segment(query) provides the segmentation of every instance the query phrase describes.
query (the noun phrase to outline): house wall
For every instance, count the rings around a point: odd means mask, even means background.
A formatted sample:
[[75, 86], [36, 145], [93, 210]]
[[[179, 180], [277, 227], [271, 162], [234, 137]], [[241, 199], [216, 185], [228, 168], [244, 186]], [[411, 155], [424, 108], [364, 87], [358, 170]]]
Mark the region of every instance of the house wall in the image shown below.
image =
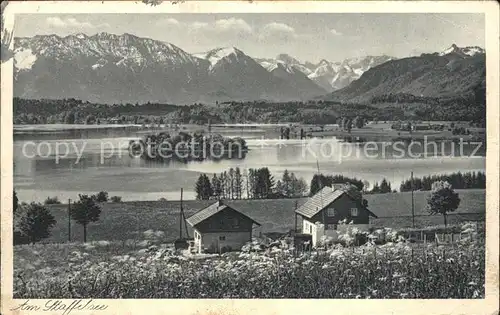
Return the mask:
[[320, 245], [323, 237], [331, 238], [332, 241], [337, 241], [340, 235], [348, 233], [350, 230], [355, 229], [366, 232], [369, 230], [370, 226], [369, 224], [343, 224], [337, 226], [337, 230], [329, 229], [325, 229], [325, 225], [320, 222], [313, 223], [304, 218], [303, 222], [302, 233], [306, 234], [310, 234], [312, 237], [312, 243], [313, 247]]
[[252, 232], [253, 221], [238, 212], [231, 209], [231, 208], [227, 208], [217, 213], [211, 217], [197, 225], [196, 224], [196, 229], [201, 233], [222, 232], [220, 231], [229, 232]]
[[[339, 235], [347, 233], [351, 229], [356, 228], [360, 231], [368, 231], [370, 227], [369, 220], [369, 212], [357, 201], [345, 194], [326, 207], [312, 218], [303, 218], [302, 229], [302, 233], [312, 235], [312, 240], [313, 246], [318, 246], [324, 236], [329, 237], [334, 241], [338, 240]], [[352, 216], [351, 214], [351, 208], [358, 208], [358, 216]], [[335, 216], [328, 216], [328, 209], [331, 209], [335, 209]], [[351, 224], [340, 224], [338, 223], [343, 220], [347, 220], [347, 223], [354, 222]]]
[[[347, 219], [347, 222], [353, 221], [353, 224], [360, 225], [369, 224], [369, 214], [366, 210], [360, 203], [360, 202], [353, 199], [346, 194], [344, 194], [329, 205], [324, 209], [311, 218], [311, 222], [320, 222], [326, 225], [325, 230], [332, 229], [329, 225], [336, 224], [340, 221]], [[351, 208], [358, 208], [358, 216], [351, 216]], [[332, 218], [328, 216], [328, 209], [332, 209], [331, 208], [335, 209], [335, 214]]]
[[202, 240], [200, 231], [199, 231], [196, 229], [194, 229], [194, 243], [195, 251], [199, 253], [201, 253], [203, 248], [202, 247]]
[[308, 234], [312, 235], [312, 241], [313, 245], [317, 243], [318, 231], [318, 226], [313, 222], [306, 218], [303, 218], [303, 222], [302, 231], [303, 234]]
[[[201, 233], [201, 239], [198, 244], [199, 252], [201, 252], [213, 250], [217, 252], [224, 247], [231, 247], [232, 250], [239, 250], [244, 245], [251, 240], [252, 231], [246, 231], [244, 232], [219, 232]], [[224, 240], [220, 240], [220, 237], [224, 237]]]

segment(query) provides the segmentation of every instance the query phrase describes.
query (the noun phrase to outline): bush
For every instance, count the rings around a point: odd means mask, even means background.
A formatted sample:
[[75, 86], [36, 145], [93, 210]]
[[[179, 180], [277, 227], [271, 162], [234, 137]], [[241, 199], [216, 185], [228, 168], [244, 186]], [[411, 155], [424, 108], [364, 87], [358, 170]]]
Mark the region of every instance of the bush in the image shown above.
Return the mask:
[[44, 202], [45, 205], [57, 204], [61, 204], [61, 203], [58, 198], [57, 196], [53, 197], [47, 197], [47, 198]]
[[109, 198], [108, 197], [108, 193], [104, 191], [99, 192], [95, 197], [95, 200], [98, 202], [107, 202]]
[[113, 196], [110, 198], [111, 202], [116, 203], [117, 203], [121, 202], [122, 198], [121, 196]]
[[50, 236], [50, 231], [52, 227], [57, 223], [54, 217], [46, 207], [39, 203], [32, 202], [32, 203], [25, 207], [23, 207], [23, 211], [21, 214], [18, 225], [19, 230], [22, 235], [25, 236], [30, 243], [34, 243], [39, 241]]

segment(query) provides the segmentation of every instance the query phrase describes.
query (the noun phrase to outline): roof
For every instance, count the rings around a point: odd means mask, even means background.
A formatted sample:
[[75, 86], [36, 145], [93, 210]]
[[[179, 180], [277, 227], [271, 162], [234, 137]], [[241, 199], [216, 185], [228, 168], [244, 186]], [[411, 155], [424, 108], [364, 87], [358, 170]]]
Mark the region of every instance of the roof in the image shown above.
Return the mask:
[[[345, 194], [352, 199], [355, 199], [345, 191], [341, 189], [332, 189], [332, 187], [325, 186], [317, 193], [311, 197], [304, 204], [298, 208], [295, 212], [304, 216], [308, 218], [311, 218], [343, 195]], [[364, 207], [368, 212], [370, 216], [377, 217], [375, 214], [365, 207]]]
[[211, 217], [216, 214], [226, 209], [229, 209], [238, 213], [252, 221], [256, 224], [261, 225], [258, 222], [237, 210], [225, 204], [221, 201], [217, 201], [209, 206], [197, 212], [190, 217], [186, 219], [187, 223], [194, 227], [195, 226]]
[[334, 190], [330, 187], [326, 186], [317, 193], [308, 199], [309, 200], [296, 210], [296, 212], [306, 217], [310, 218], [312, 217], [340, 197], [345, 193], [343, 190]]

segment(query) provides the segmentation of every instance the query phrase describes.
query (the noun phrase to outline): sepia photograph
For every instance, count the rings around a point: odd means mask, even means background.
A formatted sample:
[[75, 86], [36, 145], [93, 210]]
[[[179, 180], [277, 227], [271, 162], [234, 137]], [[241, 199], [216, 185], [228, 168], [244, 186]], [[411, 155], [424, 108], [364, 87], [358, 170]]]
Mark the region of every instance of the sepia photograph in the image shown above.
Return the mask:
[[[498, 216], [498, 170], [486, 165], [498, 151], [498, 86], [491, 88], [490, 75], [498, 82], [498, 69], [486, 67], [491, 57], [498, 67], [498, 47], [488, 45], [486, 7], [454, 12], [365, 12], [328, 10], [313, 12], [268, 10], [258, 13], [258, 3], [243, 3], [238, 13], [226, 8], [200, 11], [185, 3], [135, 3], [149, 12], [23, 11], [9, 16], [10, 31], [2, 24], [2, 94], [10, 86], [7, 108], [2, 95], [2, 142], [8, 141], [9, 155], [2, 150], [2, 196], [9, 195], [8, 206], [2, 197], [2, 256], [9, 252], [12, 268], [2, 264], [2, 292], [12, 292], [10, 311], [81, 312], [106, 312], [105, 299], [471, 299], [487, 299], [488, 260], [498, 266], [498, 250], [488, 253], [490, 239], [488, 216]], [[496, 103], [496, 112], [487, 112], [487, 82]], [[498, 273], [489, 280], [498, 287]], [[86, 4], [98, 10], [100, 2]], [[4, 173], [9, 182], [4, 188]]]

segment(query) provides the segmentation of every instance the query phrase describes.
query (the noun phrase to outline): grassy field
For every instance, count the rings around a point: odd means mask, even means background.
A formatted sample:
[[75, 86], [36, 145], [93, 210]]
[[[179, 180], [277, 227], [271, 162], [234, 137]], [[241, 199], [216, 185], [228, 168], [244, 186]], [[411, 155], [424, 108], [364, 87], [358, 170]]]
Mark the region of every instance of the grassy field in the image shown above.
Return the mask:
[[[110, 203], [103, 203], [100, 221], [88, 225], [88, 240], [93, 241], [109, 241], [142, 240], [150, 233], [160, 233], [166, 242], [174, 241], [179, 235], [179, 217], [180, 201], [140, 201], [136, 202]], [[295, 219], [294, 212], [296, 205], [300, 206], [307, 198], [299, 199], [261, 200], [243, 200], [227, 201], [230, 205], [258, 221], [263, 226], [257, 230], [264, 233], [273, 231], [286, 232], [293, 228]], [[380, 218], [371, 220], [373, 227], [383, 227], [400, 228], [412, 226], [411, 207], [411, 192], [365, 195], [369, 208]], [[472, 190], [457, 190], [461, 199], [461, 203], [456, 213], [448, 216], [448, 223], [454, 224], [466, 221], [484, 221], [485, 215], [485, 190]], [[57, 223], [53, 230], [51, 236], [44, 242], [59, 243], [68, 241], [68, 228], [67, 205], [50, 205], [49, 208], [56, 218]], [[437, 215], [429, 216], [425, 210], [426, 198], [429, 192], [415, 192], [415, 219], [417, 228], [443, 224], [443, 217]], [[186, 218], [214, 201], [184, 201]], [[71, 221], [71, 241], [79, 241], [83, 240], [83, 228]]]

